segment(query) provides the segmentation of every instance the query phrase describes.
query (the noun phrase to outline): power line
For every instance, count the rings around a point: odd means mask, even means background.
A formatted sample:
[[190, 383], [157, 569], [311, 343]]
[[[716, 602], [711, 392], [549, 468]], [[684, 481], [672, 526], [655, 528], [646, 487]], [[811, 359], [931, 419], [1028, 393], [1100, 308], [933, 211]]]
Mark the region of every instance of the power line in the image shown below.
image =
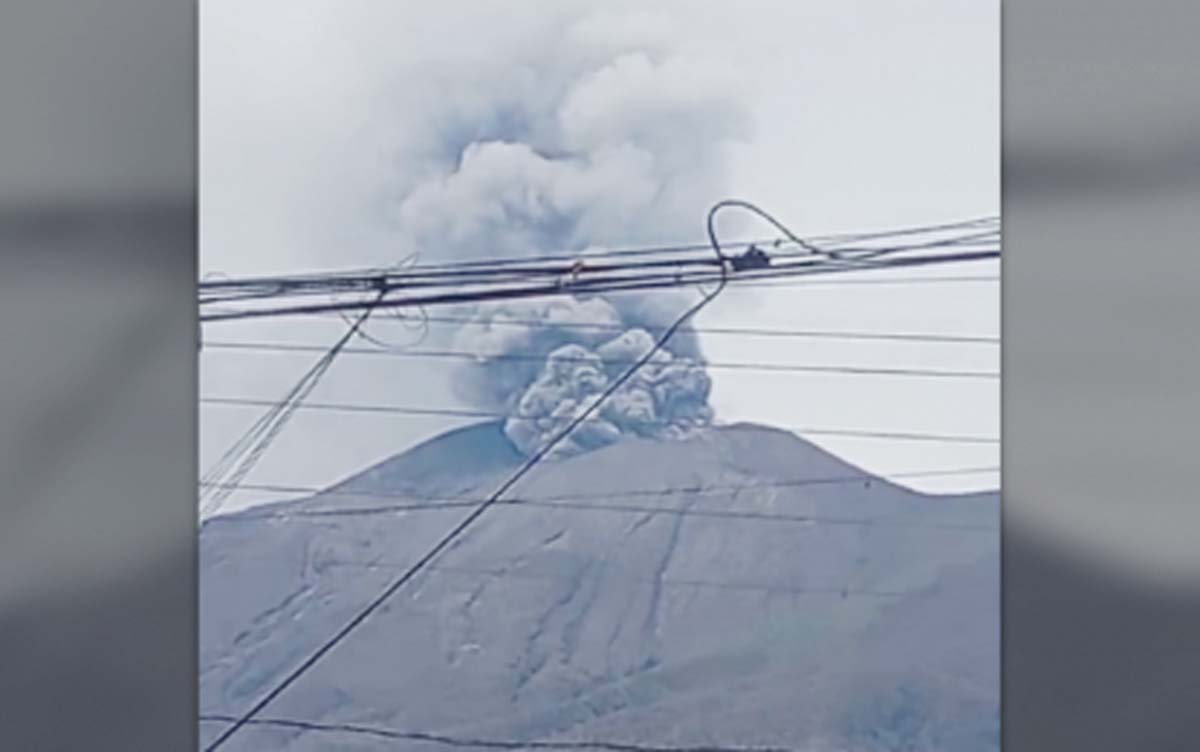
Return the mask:
[[[697, 243], [594, 251], [583, 249], [573, 253], [562, 253], [524, 257], [509, 257], [476, 262], [458, 262], [453, 265], [461, 266], [469, 264], [488, 265], [500, 265], [535, 262], [571, 261], [581, 258], [605, 258], [668, 254], [703, 251], [710, 249], [710, 244], [706, 241]], [[999, 234], [999, 217], [987, 217], [962, 221], [864, 233], [846, 233], [815, 236], [808, 241], [824, 248], [842, 249], [847, 243], [935, 233], [958, 229], [972, 229], [980, 227], [994, 227], [994, 233]], [[728, 243], [725, 247], [730, 249], [745, 248], [753, 245], [773, 247], [787, 236], [774, 236]], [[427, 268], [439, 268], [447, 264], [432, 264]]]
[[[404, 280], [409, 285], [418, 280], [454, 279], [461, 283], [463, 278], [520, 280], [530, 276], [561, 274], [570, 268], [565, 262], [589, 261], [602, 262], [614, 257], [653, 256], [682, 252], [708, 251], [708, 243], [701, 245], [680, 245], [567, 255], [548, 255], [413, 265], [400, 271], [395, 268], [370, 268], [283, 275], [200, 281], [199, 290], [226, 290], [226, 296], [243, 290], [252, 293], [306, 293], [333, 287], [346, 291], [384, 281]], [[654, 259], [647, 261], [602, 264], [599, 268], [605, 271], [643, 270], [660, 266], [677, 266], [683, 264], [699, 264], [709, 268], [718, 262], [707, 253], [703, 256], [686, 259]], [[776, 247], [776, 238], [754, 241], [746, 241], [728, 246], [746, 248], [760, 244]], [[202, 303], [215, 299], [202, 297]]]
[[[902, 368], [809, 364], [787, 364], [746, 361], [707, 361], [702, 364], [706, 369], [796, 373], [833, 373], [847, 375], [868, 375], [908, 377], [983, 379], [999, 379], [1000, 373], [991, 371], [953, 370], [918, 368]], [[406, 350], [356, 347], [345, 347], [342, 352], [352, 355], [378, 355], [392, 357], [469, 360], [484, 363], [495, 361], [509, 361], [545, 363], [547, 356], [528, 353], [504, 353], [485, 355], [459, 350]], [[310, 352], [324, 349], [311, 345], [270, 342], [221, 342], [204, 342], [206, 348], [266, 352]], [[627, 365], [634, 361], [627, 359], [616, 359], [573, 357], [559, 357], [557, 362], [609, 365]]]
[[[928, 284], [1000, 282], [1002, 278], [998, 275], [940, 275], [938, 276], [921, 276], [837, 279], [769, 279], [765, 281], [743, 280], [735, 280], [738, 288], [811, 288]], [[339, 311], [313, 313], [302, 311], [295, 313], [279, 313], [278, 318], [300, 317], [309, 318], [315, 316], [338, 315]], [[213, 320], [226, 315], [234, 317], [239, 313], [237, 309], [219, 309], [211, 308]], [[214, 299], [205, 302], [224, 302], [247, 299], [245, 298]]]
[[[1001, 467], [994, 465], [960, 468], [893, 472], [880, 477], [863, 474], [802, 478], [751, 483], [711, 484], [702, 486], [653, 488], [637, 488], [597, 493], [584, 491], [564, 495], [533, 497], [521, 500], [522, 504], [598, 499], [614, 499], [643, 496], [702, 495], [750, 490], [763, 490], [831, 484], [871, 484], [877, 481], [887, 483], [894, 478], [921, 478], [966, 475], [997, 472]], [[445, 502], [478, 502], [484, 499], [474, 497], [436, 495], [432, 496], [406, 493], [362, 492], [339, 490], [335, 487], [324, 487], [278, 484], [242, 483], [236, 485], [235, 489], [266, 491], [281, 493], [305, 493], [339, 497], [393, 499]], [[415, 507], [399, 507], [399, 509], [424, 508], [420, 505]], [[331, 511], [344, 511], [343, 507]]]
[[[912, 595], [912, 592], [896, 591], [852, 589], [848, 587], [815, 587], [780, 585], [750, 582], [717, 581], [700, 579], [658, 578], [639, 576], [626, 576], [626, 581], [642, 584], [660, 583], [667, 587], [778, 593], [809, 596], [827, 596], [873, 598], [899, 598]], [[539, 581], [558, 579], [553, 574], [512, 570], [507, 568], [491, 569], [481, 567], [433, 566], [426, 571], [431, 573], [487, 576]], [[323, 566], [368, 569], [387, 569], [404, 567], [402, 563], [379, 561], [360, 562], [356, 561], [335, 561], [322, 564]]]
[[[290, 729], [300, 731], [312, 731], [366, 736], [395, 741], [418, 741], [456, 747], [510, 750], [560, 750], [566, 752], [597, 750], [605, 752], [797, 752], [788, 748], [776, 747], [716, 746], [712, 745], [694, 746], [661, 746], [605, 741], [558, 741], [538, 740], [522, 741], [457, 737], [426, 732], [406, 732], [385, 727], [345, 723], [329, 723], [277, 718], [263, 718], [244, 722], [253, 725]], [[198, 717], [201, 723], [238, 723], [238, 717], [218, 714], [205, 714]]]
[[[574, 257], [570, 265], [529, 259], [520, 266], [502, 266], [493, 261], [475, 262], [460, 262], [433, 267], [425, 266], [394, 267], [314, 275], [292, 275], [269, 278], [229, 279], [202, 281], [199, 286], [202, 293], [201, 304], [249, 298], [376, 290], [382, 287], [432, 287], [452, 282], [459, 285], [527, 281], [541, 277], [558, 277], [565, 273], [587, 271], [589, 276], [604, 275], [620, 272], [649, 272], [655, 270], [671, 270], [676, 276], [689, 266], [702, 267], [689, 273], [703, 272], [721, 263], [707, 255], [685, 259], [654, 259], [633, 262], [601, 263], [605, 259], [595, 256]], [[784, 265], [784, 269], [802, 268], [818, 260], [848, 261], [853, 265], [887, 255], [938, 248], [995, 248], [1000, 238], [995, 230], [960, 237], [940, 238], [918, 243], [877, 247], [841, 247], [820, 249], [798, 240], [788, 241], [802, 246], [804, 253], [778, 253], [779, 241], [772, 244], [776, 251], [770, 258], [783, 261], [800, 259]], [[763, 272], [771, 271], [769, 264], [748, 267]], [[750, 243], [748, 250], [759, 247]]]
[[[526, 416], [515, 416], [509, 413], [447, 408], [426, 408], [384, 405], [358, 405], [342, 403], [310, 403], [299, 405], [297, 409], [305, 410], [356, 413], [372, 413], [402, 415], [416, 415], [494, 419]], [[957, 443], [999, 444], [999, 438], [982, 436], [951, 434], [911, 432], [898, 432], [812, 427], [793, 427], [793, 431], [804, 434]], [[272, 403], [267, 400], [243, 398], [202, 397], [199, 401], [205, 404], [237, 406], [261, 406]]]
[[[497, 506], [539, 508], [569, 511], [655, 514], [672, 517], [759, 521], [839, 526], [932, 529], [960, 532], [998, 532], [995, 526], [951, 523], [908, 523], [867, 519], [749, 512], [730, 510], [703, 510], [624, 504], [571, 503], [552, 503], [518, 499], [506, 499], [496, 502]], [[467, 501], [415, 504], [403, 504], [355, 508], [304, 510], [285, 512], [244, 513], [239, 515], [212, 518], [226, 524], [271, 520], [327, 519], [353, 517], [382, 516], [417, 511], [442, 510], [471, 507], [484, 500], [477, 499]], [[361, 494], [361, 498], [374, 498], [373, 494]]]
[[[706, 251], [711, 247], [708, 240], [690, 243], [670, 244], [610, 249], [581, 249], [526, 256], [492, 258], [476, 261], [460, 261], [412, 265], [408, 270], [418, 273], [429, 273], [441, 270], [492, 269], [514, 265], [545, 264], [559, 261], [572, 262], [580, 259], [593, 260], [650, 256], [657, 256]], [[848, 243], [886, 239], [959, 230], [991, 228], [984, 237], [999, 237], [999, 217], [986, 217], [967, 220], [871, 232], [841, 233], [813, 237], [809, 242], [835, 250], [843, 250]], [[290, 281], [312, 281], [371, 276], [388, 270], [375, 267], [350, 270], [328, 270], [288, 275], [261, 276], [238, 279], [202, 280], [200, 284], [201, 289], [213, 288], [218, 289], [234, 284], [276, 285]], [[743, 249], [752, 246], [776, 247], [786, 236], [776, 236], [745, 240], [726, 244], [726, 249]]]
[[[874, 332], [754, 327], [718, 326], [692, 327], [691, 332], [705, 334], [773, 337], [815, 338], [878, 341], [903, 341], [907, 342], [996, 345], [1000, 343], [999, 337], [980, 335], [907, 332]], [[419, 324], [424, 322], [482, 326], [486, 328], [499, 327], [544, 328], [622, 333], [630, 328], [622, 325], [587, 322], [559, 322], [543, 320], [515, 318], [500, 314], [487, 318], [426, 314], [418, 318], [401, 320]], [[637, 327], [652, 333], [666, 328], [647, 325]], [[204, 342], [204, 346], [227, 347], [225, 342]]]
[[786, 288], [803, 287], [807, 289], [823, 287], [837, 287], [875, 285], [959, 283], [994, 282], [1002, 281], [1000, 275], [960, 275], [956, 276], [893, 277], [858, 279], [831, 279], [794, 281], [790, 280], [742, 281], [737, 284], [738, 288]]
[[[223, 454], [203, 478], [210, 481], [226, 475], [234, 485], [245, 478], [281, 431], [302, 400], [308, 396], [320, 381], [338, 355], [361, 328], [373, 310], [368, 308], [353, 321], [344, 335], [329, 348], [289, 391], [282, 400], [269, 405], [269, 409]], [[229, 495], [228, 491], [218, 485], [200, 489], [201, 515], [211, 515], [217, 511]], [[382, 291], [376, 301], [381, 300], [386, 293]]]
[[714, 218], [721, 209], [737, 206], [747, 207], [763, 216], [790, 236], [789, 231], [760, 209], [742, 201], [722, 201], [712, 207], [708, 215], [708, 233], [714, 255], [720, 262], [721, 275], [718, 285], [680, 315], [671, 326], [660, 335], [650, 349], [614, 380], [583, 410], [527, 460], [484, 501], [459, 522], [430, 549], [362, 609], [345, 625], [241, 716], [209, 745], [207, 752], [219, 747], [345, 638], [474, 523], [498, 500], [592, 414], [642, 366], [663, 348], [671, 336], [697, 313], [707, 306], [724, 290], [727, 280], [725, 258], [715, 233]]
[[[446, 291], [391, 298], [385, 307], [397, 308], [460, 304], [557, 296], [567, 294], [611, 294], [692, 286], [718, 282], [726, 271], [724, 266], [717, 272], [661, 273], [613, 278], [567, 279], [559, 278], [527, 286], [504, 286], [476, 289], [463, 289], [460, 283], [449, 284]], [[799, 262], [740, 271], [734, 282], [862, 271], [868, 271], [999, 258], [998, 248], [876, 261], [872, 257], [889, 253], [885, 250], [869, 252], [865, 258], [844, 260], [832, 256], [819, 258], [806, 256]], [[275, 307], [226, 311], [201, 315], [202, 322], [281, 316], [320, 314], [333, 311], [361, 310], [367, 303], [357, 300], [287, 305]], [[362, 281], [362, 285], [389, 292], [404, 291], [404, 281], [390, 282], [383, 275]]]
[[[346, 281], [287, 285], [205, 297], [202, 304], [302, 295], [349, 293], [382, 289], [390, 292], [426, 288], [434, 290], [426, 295], [393, 299], [388, 305], [394, 307], [455, 304], [571, 294], [592, 294], [691, 286], [717, 280], [719, 272], [706, 269], [687, 271], [677, 261], [665, 264], [654, 264], [664, 270], [652, 274], [645, 263], [637, 268], [616, 270], [636, 273], [606, 276], [609, 270], [590, 269], [585, 278], [567, 277], [567, 270], [556, 269], [538, 273], [528, 272], [518, 276], [477, 275], [477, 279], [462, 279], [423, 281], [387, 273]], [[872, 258], [894, 252], [887, 249], [868, 252], [861, 258], [844, 260], [803, 255], [799, 261], [741, 270], [733, 281], [740, 285], [761, 280], [783, 279], [852, 271], [875, 271], [907, 267], [998, 258], [999, 250], [989, 249], [930, 256], [907, 257], [878, 261]], [[361, 309], [362, 302], [334, 302], [269, 309], [253, 309], [202, 314], [202, 320], [209, 321], [251, 317]], [[516, 282], [530, 282], [533, 286], [511, 287]]]
[[[950, 523], [907, 523], [887, 520], [821, 515], [795, 515], [733, 510], [711, 510], [590, 502], [590, 499], [608, 500], [635, 497], [707, 496], [764, 490], [851, 484], [869, 487], [878, 482], [889, 484], [891, 480], [864, 475], [839, 476], [741, 484], [717, 484], [690, 488], [638, 489], [600, 494], [583, 492], [569, 495], [506, 499], [496, 503], [504, 506], [602, 512], [663, 514], [669, 516], [756, 520], [856, 526], [911, 527], [995, 531], [996, 527]], [[222, 523], [239, 523], [257, 521], [375, 516], [466, 507], [483, 502], [483, 498], [464, 496], [426, 496], [398, 493], [341, 491], [310, 487], [269, 484], [240, 484], [235, 489], [282, 493], [308, 493], [314, 496], [360, 499], [402, 499], [407, 503], [352, 507], [344, 506], [287, 510], [243, 511], [234, 516], [211, 518]], [[959, 476], [999, 472], [999, 466], [922, 471], [890, 474], [889, 478], [926, 478]]]
[[[285, 278], [273, 284], [239, 281], [204, 283], [210, 285], [221, 284], [231, 286], [227, 292], [207, 292], [199, 301], [202, 306], [230, 302], [259, 300], [273, 297], [349, 294], [386, 286], [390, 289], [415, 289], [444, 287], [452, 284], [460, 287], [536, 281], [546, 278], [558, 279], [572, 272], [572, 267], [496, 272], [442, 272], [435, 275], [418, 275], [410, 271], [402, 273], [380, 270], [373, 275], [342, 278], [336, 276], [307, 282], [291, 281]], [[818, 268], [807, 255], [777, 254], [771, 258], [779, 261], [794, 257], [801, 258], [804, 263], [791, 263], [757, 270], [758, 274], [745, 274], [734, 280], [739, 287], [772, 286], [804, 287], [879, 284], [1000, 281], [1000, 275], [947, 275], [898, 277], [892, 276], [831, 280], [795, 279], [799, 270]], [[676, 278], [680, 284], [691, 283], [692, 276], [712, 274], [712, 261], [659, 261], [617, 266], [574, 267], [578, 273], [594, 277], [620, 272], [656, 272], [651, 279]], [[968, 245], [954, 245], [961, 250], [968, 248], [987, 252], [986, 259], [998, 258], [998, 248], [993, 242]], [[864, 273], [888, 271], [889, 265], [860, 265], [839, 270]], [[639, 278], [626, 275], [606, 278], [601, 282], [626, 282]], [[884, 249], [875, 255], [882, 255], [908, 249]], [[755, 281], [761, 279], [781, 278], [780, 281]]]

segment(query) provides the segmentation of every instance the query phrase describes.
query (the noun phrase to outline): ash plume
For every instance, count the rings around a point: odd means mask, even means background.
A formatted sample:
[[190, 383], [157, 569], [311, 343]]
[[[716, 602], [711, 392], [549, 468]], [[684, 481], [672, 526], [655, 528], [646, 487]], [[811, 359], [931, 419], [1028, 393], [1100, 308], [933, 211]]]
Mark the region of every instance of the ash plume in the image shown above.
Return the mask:
[[[473, 363], [459, 371], [456, 387], [468, 400], [505, 413], [504, 432], [520, 451], [532, 455], [582, 414], [617, 377], [654, 347], [654, 334], [669, 323], [635, 307], [625, 311], [598, 296], [582, 301], [566, 296], [543, 303], [523, 303], [481, 310], [456, 333], [455, 344], [476, 356]], [[682, 332], [661, 349], [556, 448], [551, 456], [567, 456], [609, 444], [626, 435], [660, 438], [682, 438], [711, 423], [713, 415], [708, 399], [711, 386], [693, 332]]]
[[[418, 251], [424, 262], [587, 252], [597, 248], [673, 243], [699, 236], [707, 207], [726, 193], [728, 150], [749, 135], [749, 113], [736, 78], [729, 69], [699, 63], [677, 44], [664, 20], [641, 10], [592, 11], [570, 2], [545, 17], [520, 19], [485, 13], [494, 33], [440, 66], [399, 75], [396, 132], [391, 151], [397, 172], [388, 179], [385, 211], [403, 253]], [[473, 404], [507, 413], [506, 432], [517, 448], [530, 453], [556, 433], [669, 325], [692, 298], [681, 295], [653, 293], [529, 302], [476, 309], [472, 321], [451, 335], [456, 346], [476, 356], [454, 378], [458, 393]], [[711, 420], [709, 382], [695, 334], [685, 330], [562, 446], [562, 453], [584, 451], [627, 434], [661, 437], [684, 435]]]

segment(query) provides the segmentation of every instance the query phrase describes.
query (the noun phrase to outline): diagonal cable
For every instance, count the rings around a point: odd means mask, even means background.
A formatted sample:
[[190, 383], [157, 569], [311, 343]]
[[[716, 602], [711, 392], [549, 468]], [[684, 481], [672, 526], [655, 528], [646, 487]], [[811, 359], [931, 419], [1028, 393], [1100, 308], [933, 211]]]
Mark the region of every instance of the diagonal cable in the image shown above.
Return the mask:
[[[374, 309], [370, 307], [361, 312], [348, 329], [311, 367], [278, 403], [273, 405], [245, 432], [201, 479], [201, 518], [210, 516], [218, 511], [232, 492], [227, 486], [239, 484], [254, 467], [271, 444], [281, 432], [302, 401], [308, 397], [348, 342], [357, 334]], [[387, 291], [381, 291], [374, 302], [381, 301]], [[220, 485], [211, 485], [220, 480]]]
[[702, 295], [700, 300], [683, 312], [656, 340], [653, 346], [610, 384], [560, 432], [553, 437], [528, 459], [483, 502], [467, 515], [411, 566], [392, 582], [340, 629], [263, 696], [231, 725], [224, 730], [205, 750], [211, 752], [219, 748], [352, 632], [459, 537], [508, 491], [599, 408], [602, 403], [625, 383], [647, 362], [664, 347], [668, 340], [696, 314], [714, 300], [725, 289], [728, 279], [728, 264], [715, 233], [715, 217], [723, 209], [739, 205], [743, 202], [722, 201], [711, 207], [707, 219], [707, 227], [710, 243], [719, 263], [720, 277], [717, 286]]
[[[789, 748], [770, 746], [720, 746], [716, 745], [682, 746], [647, 745], [629, 742], [571, 740], [556, 741], [548, 740], [534, 740], [528, 741], [456, 737], [438, 733], [403, 731], [385, 727], [346, 723], [323, 723], [281, 718], [265, 718], [248, 721], [250, 725], [371, 737], [393, 741], [416, 741], [469, 749], [526, 750], [544, 750], [568, 752], [582, 752], [590, 750], [594, 752], [794, 752]], [[203, 723], [236, 722], [234, 716], [207, 713], [198, 719]]]

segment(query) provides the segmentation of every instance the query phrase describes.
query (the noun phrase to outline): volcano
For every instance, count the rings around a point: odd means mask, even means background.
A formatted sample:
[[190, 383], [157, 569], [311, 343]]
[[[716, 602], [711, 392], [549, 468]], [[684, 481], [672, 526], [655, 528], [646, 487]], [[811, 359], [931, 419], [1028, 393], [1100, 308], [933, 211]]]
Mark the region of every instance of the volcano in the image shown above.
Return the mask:
[[[244, 727], [222, 750], [485, 749], [481, 741], [581, 740], [666, 746], [771, 746], [802, 750], [921, 751], [999, 749], [999, 494], [926, 495], [874, 476], [790, 433], [756, 424], [716, 426], [679, 441], [628, 438], [591, 452], [540, 464], [446, 551], [265, 709], [259, 719], [313, 722], [315, 728], [268, 722]], [[430, 547], [523, 461], [495, 422], [450, 431], [307, 498], [259, 506], [207, 520], [200, 533], [200, 706], [202, 717], [236, 716], [251, 706]], [[202, 722], [201, 743], [221, 732], [223, 721]], [[368, 727], [398, 731], [392, 738], [363, 732]]]

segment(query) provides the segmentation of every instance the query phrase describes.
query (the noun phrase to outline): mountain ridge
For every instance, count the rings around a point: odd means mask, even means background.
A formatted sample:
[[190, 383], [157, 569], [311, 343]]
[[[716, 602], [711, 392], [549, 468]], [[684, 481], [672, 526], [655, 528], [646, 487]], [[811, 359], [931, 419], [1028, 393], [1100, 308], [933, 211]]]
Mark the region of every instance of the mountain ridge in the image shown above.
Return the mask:
[[[544, 506], [501, 505], [489, 511], [436, 562], [274, 704], [273, 715], [508, 738], [587, 736], [656, 742], [684, 738], [705, 743], [811, 744], [854, 737], [862, 750], [871, 748], [871, 718], [893, 718], [894, 710], [876, 708], [880, 686], [908, 686], [920, 724], [889, 731], [926, 750], [963, 723], [987, 737], [998, 659], [998, 616], [994, 635], [978, 617], [955, 640], [920, 620], [921, 613], [981, 612], [980, 603], [998, 602], [998, 497], [993, 493], [930, 497], [876, 477], [790, 433], [758, 425], [719, 426], [682, 441], [631, 439], [578, 456], [541, 464], [512, 492], [519, 499], [555, 499]], [[203, 712], [236, 714], [466, 514], [463, 508], [436, 508], [366, 516], [270, 519], [241, 512], [207, 521], [201, 536], [202, 591], [201, 698]], [[372, 495], [485, 497], [521, 459], [491, 422], [455, 429], [357, 473], [310, 497], [271, 505], [274, 511], [351, 507]], [[322, 749], [313, 735], [279, 733], [280, 749]], [[734, 685], [757, 707], [719, 702], [720, 687]], [[804, 714], [789, 705], [792, 696], [808, 699]], [[967, 671], [966, 690], [945, 678]], [[786, 485], [824, 477], [838, 482]]]

